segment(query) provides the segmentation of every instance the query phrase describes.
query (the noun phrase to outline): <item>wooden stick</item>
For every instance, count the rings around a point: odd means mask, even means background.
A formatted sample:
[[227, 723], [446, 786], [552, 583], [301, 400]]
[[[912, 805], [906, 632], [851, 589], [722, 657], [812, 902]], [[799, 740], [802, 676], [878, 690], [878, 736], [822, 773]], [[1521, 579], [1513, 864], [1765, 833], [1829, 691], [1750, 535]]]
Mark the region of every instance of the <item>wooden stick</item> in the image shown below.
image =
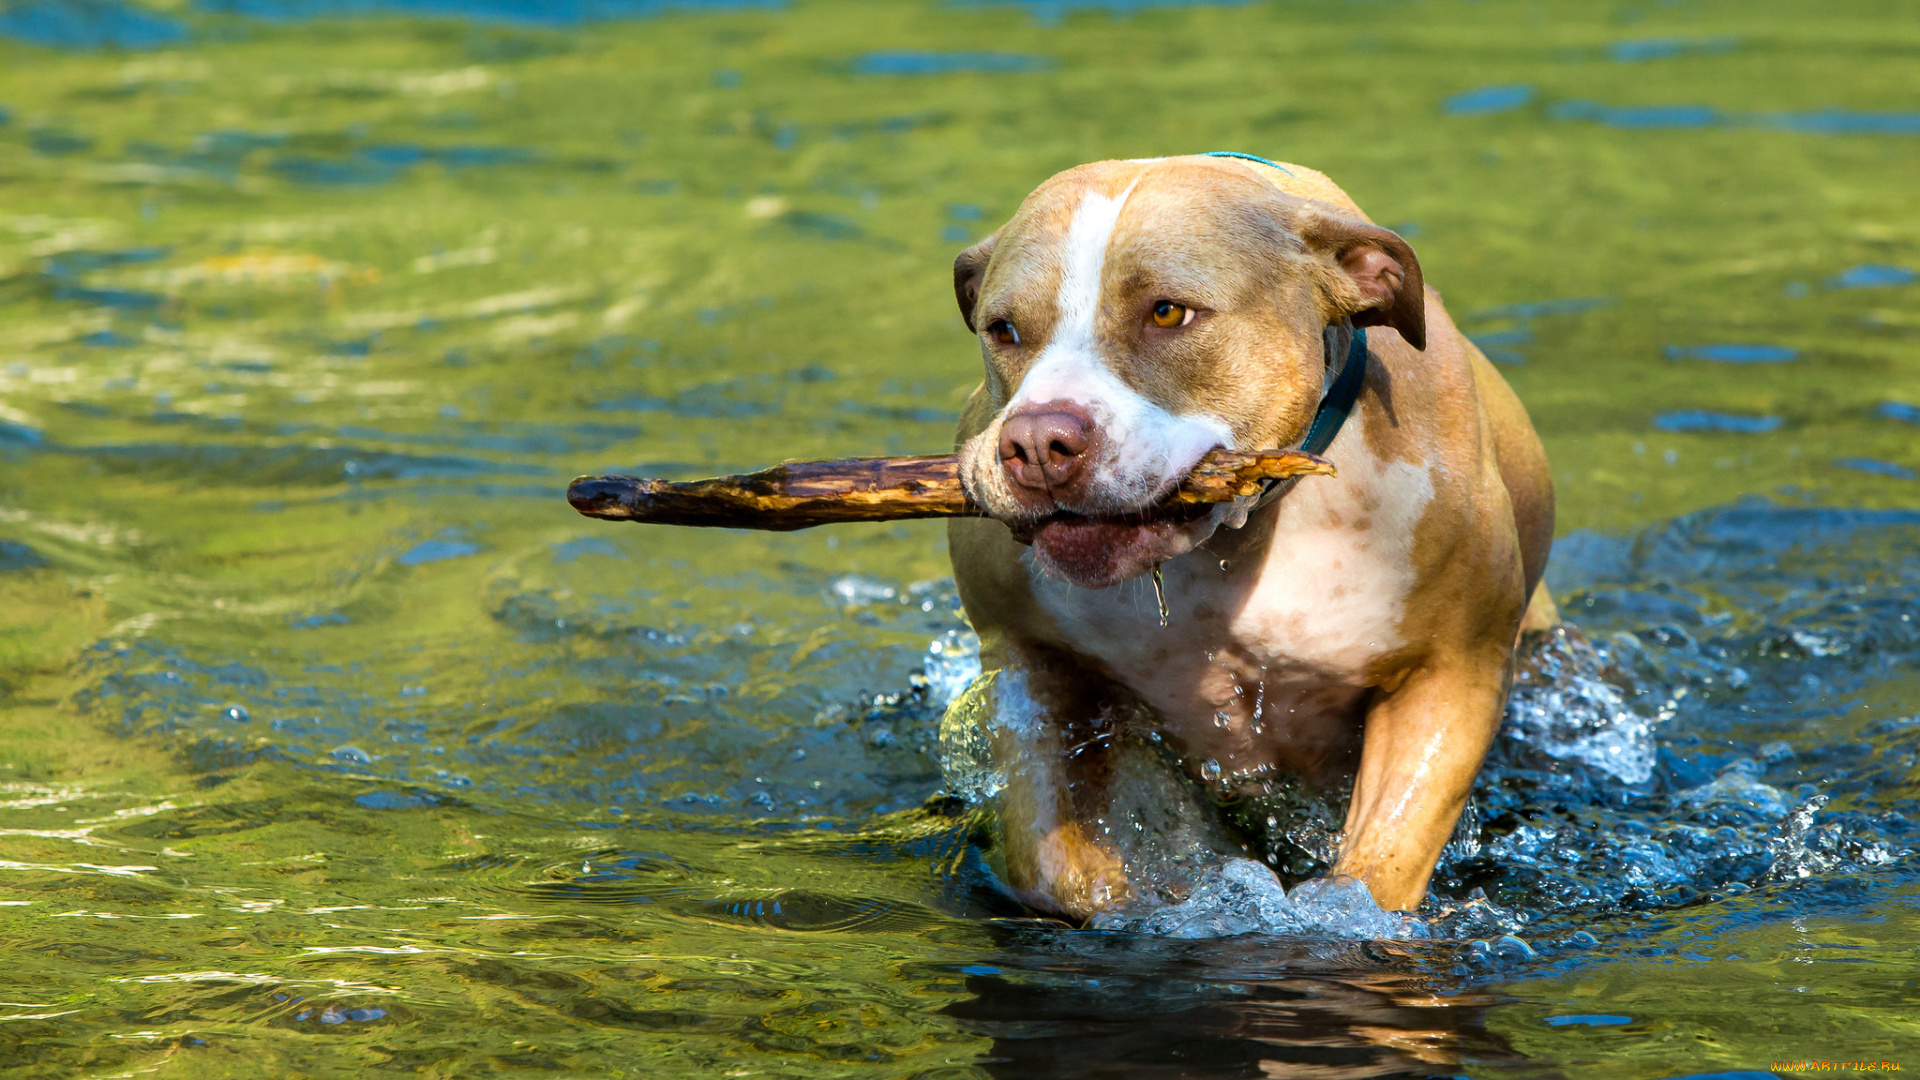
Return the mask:
[[[964, 495], [955, 455], [933, 456], [796, 461], [748, 474], [682, 482], [619, 476], [581, 477], [570, 483], [569, 503], [584, 516], [648, 523], [787, 531], [834, 523], [985, 515]], [[1319, 457], [1295, 450], [1239, 451], [1216, 449], [1207, 455], [1162, 506], [1224, 502], [1259, 493], [1266, 482], [1302, 475], [1335, 475], [1334, 465]]]

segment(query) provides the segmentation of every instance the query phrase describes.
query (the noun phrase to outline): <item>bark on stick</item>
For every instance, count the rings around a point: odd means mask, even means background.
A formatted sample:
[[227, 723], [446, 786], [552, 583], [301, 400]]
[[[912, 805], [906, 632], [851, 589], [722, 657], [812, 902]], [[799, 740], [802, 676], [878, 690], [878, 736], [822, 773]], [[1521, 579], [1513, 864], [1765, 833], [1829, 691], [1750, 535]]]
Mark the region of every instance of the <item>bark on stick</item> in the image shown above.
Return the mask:
[[[685, 482], [618, 476], [581, 477], [570, 483], [569, 503], [584, 516], [660, 524], [788, 531], [835, 523], [985, 515], [962, 490], [954, 455], [790, 462], [754, 473]], [[1165, 500], [1165, 506], [1223, 502], [1259, 493], [1266, 482], [1304, 475], [1334, 475], [1334, 466], [1322, 458], [1296, 450], [1240, 451], [1217, 449], [1206, 455], [1188, 478]]]

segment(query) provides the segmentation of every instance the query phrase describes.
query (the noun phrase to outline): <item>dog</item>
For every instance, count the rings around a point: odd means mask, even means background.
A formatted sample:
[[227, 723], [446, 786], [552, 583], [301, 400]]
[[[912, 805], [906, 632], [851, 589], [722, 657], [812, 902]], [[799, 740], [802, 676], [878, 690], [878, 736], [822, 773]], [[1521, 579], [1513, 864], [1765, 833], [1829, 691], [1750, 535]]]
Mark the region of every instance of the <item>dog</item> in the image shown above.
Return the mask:
[[[1124, 804], [1121, 728], [1172, 751], [1187, 775], [1223, 799], [1280, 776], [1351, 794], [1330, 873], [1358, 879], [1387, 911], [1418, 906], [1500, 722], [1519, 632], [1558, 622], [1542, 578], [1552, 539], [1554, 496], [1545, 452], [1520, 401], [1476, 346], [1454, 326], [1404, 238], [1374, 224], [1327, 176], [1299, 166], [1226, 153], [1088, 164], [1055, 175], [1026, 198], [1008, 222], [954, 261], [959, 312], [978, 338], [986, 376], [965, 405], [955, 442], [963, 487], [987, 516], [952, 520], [948, 540], [959, 594], [1006, 700], [994, 743], [999, 873], [1028, 907], [1083, 922], [1124, 905], [1141, 888], [1128, 846], [1111, 825]], [[1261, 497], [1180, 512], [1160, 504], [1208, 451], [1299, 446], [1345, 375], [1352, 410], [1324, 451], [1338, 475], [1304, 478]]]

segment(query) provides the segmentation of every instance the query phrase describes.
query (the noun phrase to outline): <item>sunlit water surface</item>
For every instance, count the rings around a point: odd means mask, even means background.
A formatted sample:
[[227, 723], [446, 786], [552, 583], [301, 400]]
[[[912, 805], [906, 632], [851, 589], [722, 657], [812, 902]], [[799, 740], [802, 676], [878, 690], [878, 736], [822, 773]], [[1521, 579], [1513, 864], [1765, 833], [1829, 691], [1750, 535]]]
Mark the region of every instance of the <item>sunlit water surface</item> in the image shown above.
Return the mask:
[[[374, 1066], [435, 1076], [1670, 1076], [1763, 1072], [1781, 1059], [1895, 1060], [1920, 1046], [1915, 787], [1920, 781], [1920, 451], [1920, 82], [1920, 23], [1903, 3], [833, 3], [205, 0], [196, 6], [22, 0], [0, 10], [0, 726], [0, 1059], [11, 1075], [348, 1076]], [[941, 450], [979, 361], [951, 306], [948, 263], [1051, 172], [1092, 158], [1240, 149], [1319, 166], [1417, 246], [1431, 282], [1527, 401], [1555, 462], [1562, 524], [1549, 580], [1583, 633], [1531, 647], [1501, 736], [1417, 936], [1237, 935], [1232, 905], [1192, 908], [1141, 931], [1079, 931], [1031, 918], [994, 888], [966, 805], [941, 794], [940, 711], [977, 668], [933, 524], [779, 536], [646, 529], [583, 521], [560, 498], [575, 473], [712, 474], [792, 457]], [[1336, 820], [1235, 807], [1252, 855], [1310, 874]]]

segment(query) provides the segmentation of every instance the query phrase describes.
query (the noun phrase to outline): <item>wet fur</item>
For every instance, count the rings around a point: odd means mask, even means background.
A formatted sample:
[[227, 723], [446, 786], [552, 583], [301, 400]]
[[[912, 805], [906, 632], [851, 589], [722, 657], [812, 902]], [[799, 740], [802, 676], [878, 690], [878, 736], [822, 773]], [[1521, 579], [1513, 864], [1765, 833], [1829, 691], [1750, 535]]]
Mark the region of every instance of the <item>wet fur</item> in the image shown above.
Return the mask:
[[[1009, 351], [981, 334], [987, 374], [964, 411], [956, 440], [969, 493], [1000, 517], [1034, 514], [1008, 492], [994, 455], [998, 424], [1061, 323], [1062, 243], [1088, 197], [1126, 196], [1108, 239], [1091, 339], [1116, 381], [1175, 420], [1202, 417], [1239, 448], [1294, 445], [1304, 432], [1322, 395], [1328, 345], [1343, 349], [1349, 322], [1370, 323], [1370, 373], [1350, 420], [1327, 452], [1340, 476], [1309, 479], [1235, 529], [1230, 507], [1148, 538], [1107, 567], [1117, 584], [1039, 559], [1000, 520], [956, 519], [948, 534], [957, 583], [989, 666], [1024, 672], [1056, 730], [1087, 723], [1087, 702], [1119, 694], [1147, 705], [1148, 724], [1179, 749], [1197, 779], [1217, 761], [1224, 791], [1281, 775], [1356, 783], [1336, 871], [1361, 877], [1386, 908], [1417, 905], [1499, 720], [1521, 619], [1550, 624], [1553, 604], [1539, 584], [1552, 534], [1552, 494], [1544, 453], [1518, 398], [1451, 321], [1403, 240], [1375, 227], [1325, 176], [1202, 157], [1085, 165], [1042, 184], [1000, 232], [956, 262], [956, 292], [970, 327], [1016, 319], [1022, 347]], [[1021, 752], [1000, 807], [1010, 885], [1035, 906], [1083, 919], [1127, 892], [1123, 862], [1094, 825], [1115, 798], [1095, 753], [1055, 766], [1042, 760], [1062, 744], [1050, 737]], [[1113, 479], [1070, 510], [1091, 513], [1139, 509], [1192, 465], [1119, 449], [1103, 467]], [[1208, 311], [1188, 334], [1154, 333], [1139, 314], [1166, 295]], [[1140, 577], [1148, 562], [1164, 564], [1172, 626], [1162, 630]]]

